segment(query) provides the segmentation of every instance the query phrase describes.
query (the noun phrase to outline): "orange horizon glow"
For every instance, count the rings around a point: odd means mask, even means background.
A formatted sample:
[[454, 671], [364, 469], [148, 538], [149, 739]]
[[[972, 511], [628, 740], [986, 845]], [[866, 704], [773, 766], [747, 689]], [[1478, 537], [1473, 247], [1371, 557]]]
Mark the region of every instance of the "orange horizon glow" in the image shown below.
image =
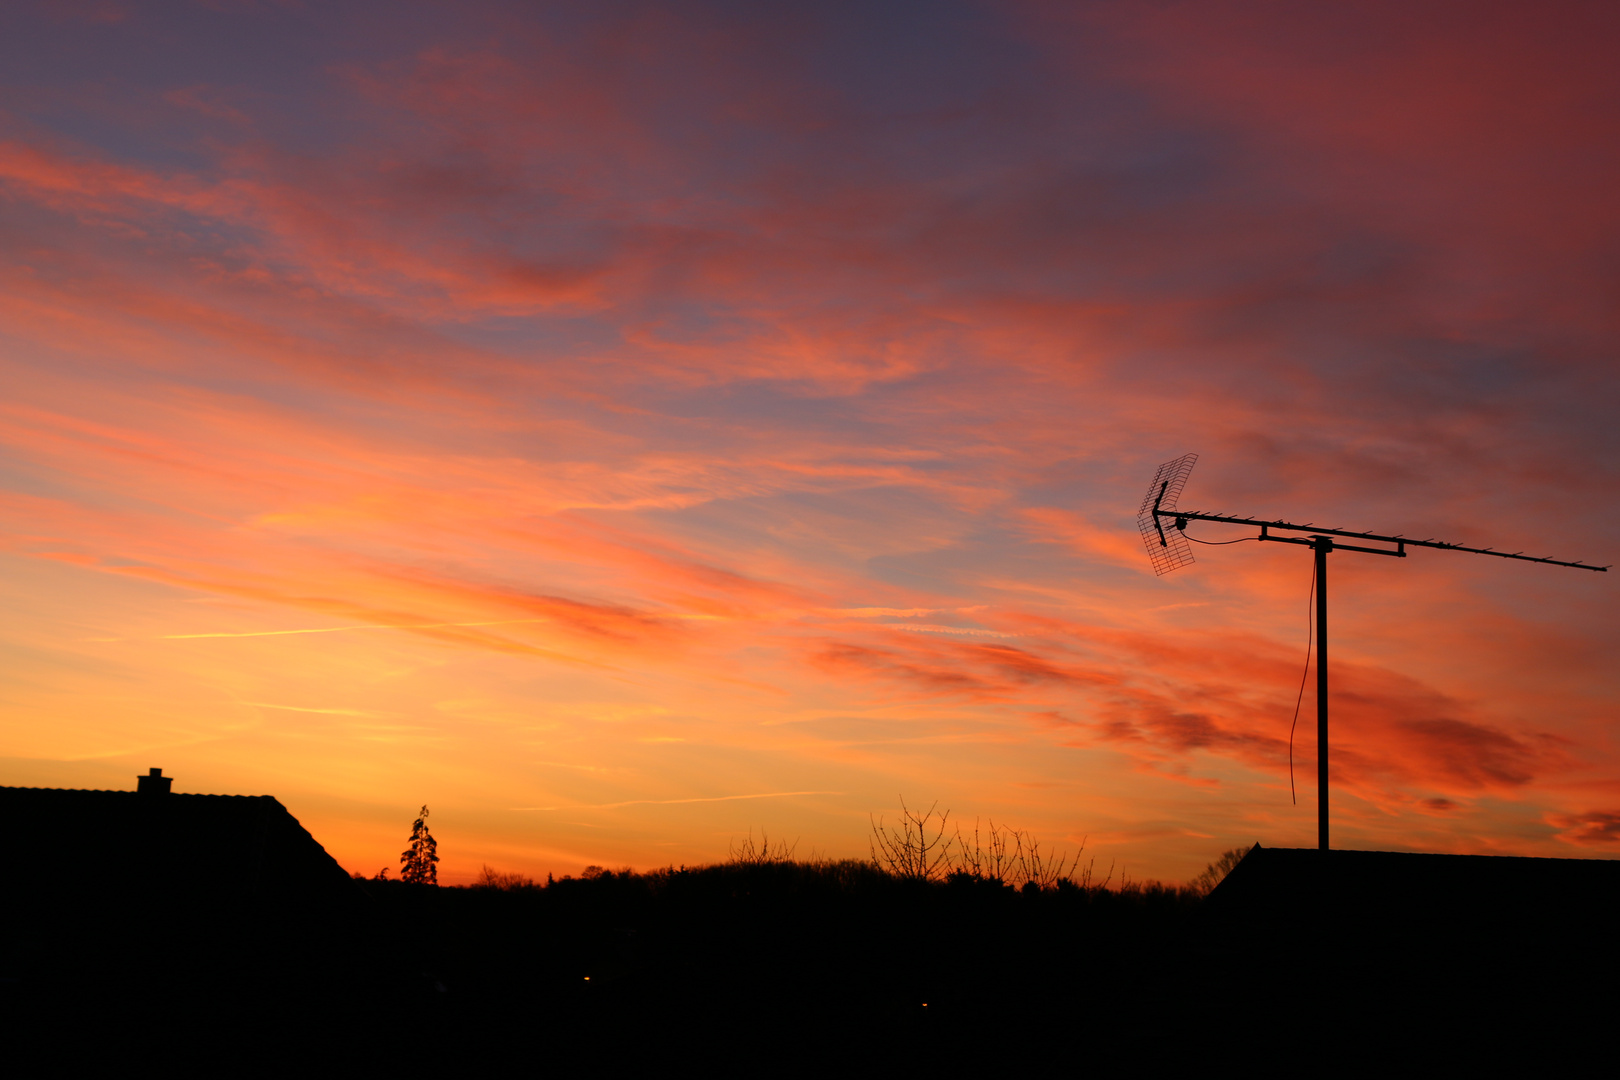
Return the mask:
[[[534, 875], [713, 861], [760, 828], [806, 855], [866, 856], [869, 820], [906, 800], [1016, 827], [1140, 878], [1187, 879], [1228, 847], [1315, 843], [1314, 701], [1306, 689], [1289, 782], [1289, 729], [1305, 657], [1309, 557], [1265, 544], [1198, 549], [1196, 566], [1154, 578], [1133, 526], [1142, 491], [1161, 460], [1201, 452], [1183, 504], [1603, 562], [1620, 561], [1614, 503], [1620, 145], [1619, 19], [1586, 5], [1317, 9], [1267, 3], [1015, 5], [825, 12], [637, 4], [607, 13], [482, 1], [460, 6], [39, 5], [0, 14], [9, 92], [0, 113], [0, 657], [0, 784], [120, 789], [156, 765], [184, 792], [275, 794], [348, 870], [395, 867], [416, 807], [429, 805], [446, 883], [468, 883], [483, 865]], [[1594, 857], [1620, 852], [1620, 689], [1614, 576], [1420, 551], [1405, 560], [1331, 559], [1335, 842], [1344, 847]]]

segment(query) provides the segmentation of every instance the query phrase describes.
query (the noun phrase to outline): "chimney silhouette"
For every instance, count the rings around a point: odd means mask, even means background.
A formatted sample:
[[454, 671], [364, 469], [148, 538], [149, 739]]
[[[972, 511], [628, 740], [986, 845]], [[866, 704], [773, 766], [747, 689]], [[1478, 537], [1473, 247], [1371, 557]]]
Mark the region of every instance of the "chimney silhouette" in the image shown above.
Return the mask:
[[151, 768], [147, 775], [137, 777], [137, 793], [144, 795], [156, 796], [168, 794], [173, 781], [173, 777], [163, 777], [161, 768]]

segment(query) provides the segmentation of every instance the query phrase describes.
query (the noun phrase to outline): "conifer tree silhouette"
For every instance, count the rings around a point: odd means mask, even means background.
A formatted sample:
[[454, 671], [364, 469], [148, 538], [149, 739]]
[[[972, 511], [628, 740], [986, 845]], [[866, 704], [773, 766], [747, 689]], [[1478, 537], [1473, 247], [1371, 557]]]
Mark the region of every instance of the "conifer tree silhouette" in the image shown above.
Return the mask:
[[400, 879], [405, 882], [433, 885], [437, 885], [437, 863], [439, 859], [436, 853], [437, 841], [431, 836], [426, 820], [429, 815], [429, 809], [424, 805], [413, 825], [409, 846], [401, 855], [400, 861], [402, 869]]

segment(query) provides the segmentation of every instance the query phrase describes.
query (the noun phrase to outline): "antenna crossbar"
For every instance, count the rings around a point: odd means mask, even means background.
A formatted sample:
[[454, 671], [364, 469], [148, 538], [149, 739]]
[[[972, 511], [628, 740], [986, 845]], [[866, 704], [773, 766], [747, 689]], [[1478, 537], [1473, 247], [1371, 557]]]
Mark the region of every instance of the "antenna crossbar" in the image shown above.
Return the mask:
[[[1332, 542], [1331, 537], [1321, 536], [1320, 540], [1325, 543], [1326, 549], [1330, 551], [1345, 550], [1394, 557], [1405, 558], [1407, 553], [1400, 547], [1394, 550], [1366, 547]], [[1263, 526], [1261, 535], [1256, 540], [1295, 544], [1316, 548], [1319, 540], [1296, 537], [1282, 537], [1269, 535]]]
[[1477, 548], [1430, 539], [1418, 540], [1405, 537], [1318, 527], [1310, 524], [1300, 525], [1291, 523], [1179, 510], [1164, 510], [1155, 506], [1151, 512], [1155, 519], [1168, 518], [1173, 520], [1178, 530], [1184, 530], [1186, 522], [1195, 520], [1243, 525], [1262, 528], [1261, 540], [1307, 543], [1311, 541], [1265, 535], [1267, 530], [1276, 529], [1323, 536], [1342, 537], [1397, 544], [1396, 552], [1335, 544], [1336, 548], [1403, 557], [1406, 546], [1458, 551], [1601, 572], [1606, 572], [1610, 567], [1526, 555], [1521, 552], [1510, 553], [1484, 548]]
[[[1404, 559], [1409, 547], [1457, 551], [1606, 573], [1610, 567], [1461, 545], [1428, 538], [1420, 539], [1294, 523], [1174, 509], [1198, 455], [1190, 453], [1159, 466], [1137, 513], [1137, 525], [1155, 573], [1160, 576], [1194, 562], [1185, 529], [1190, 521], [1204, 521], [1257, 527], [1259, 536], [1241, 538], [1307, 546], [1313, 550], [1315, 623], [1313, 632], [1316, 654], [1318, 845], [1323, 852], [1329, 849], [1329, 717], [1327, 589], [1328, 555], [1337, 549]], [[1341, 542], [1337, 537], [1389, 545], [1373, 547]], [[1299, 533], [1305, 536], [1273, 535], [1274, 531]], [[1172, 527], [1165, 529], [1166, 518]]]

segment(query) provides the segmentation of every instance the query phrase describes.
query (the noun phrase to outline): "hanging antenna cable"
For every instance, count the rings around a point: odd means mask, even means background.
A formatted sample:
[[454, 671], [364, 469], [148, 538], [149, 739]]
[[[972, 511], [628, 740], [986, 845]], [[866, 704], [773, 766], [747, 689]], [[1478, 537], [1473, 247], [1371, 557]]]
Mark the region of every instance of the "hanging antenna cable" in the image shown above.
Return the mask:
[[1308, 637], [1307, 641], [1306, 660], [1290, 729], [1289, 744], [1289, 770], [1291, 801], [1297, 806], [1293, 766], [1293, 747], [1295, 731], [1305, 686], [1309, 676], [1311, 661], [1311, 648], [1313, 643], [1314, 625], [1312, 617], [1314, 613], [1316, 574], [1313, 562], [1310, 591], [1308, 600], [1307, 613]]
[[[1611, 566], [1525, 555], [1523, 551], [1512, 552], [1388, 534], [1321, 527], [1308, 521], [1303, 524], [1181, 509], [1177, 505], [1199, 455], [1189, 452], [1158, 467], [1137, 511], [1136, 524], [1154, 573], [1159, 577], [1195, 562], [1191, 544], [1218, 546], [1249, 539], [1309, 547], [1313, 553], [1313, 626], [1308, 640], [1314, 645], [1317, 687], [1316, 782], [1319, 851], [1329, 851], [1329, 700], [1327, 651], [1328, 625], [1327, 559], [1331, 552], [1340, 551], [1403, 559], [1423, 549], [1448, 550], [1605, 573]], [[1260, 535], [1228, 541], [1205, 541], [1186, 536], [1186, 530], [1191, 522], [1208, 522], [1257, 528]], [[1305, 684], [1309, 679], [1312, 661], [1309, 654], [1290, 726], [1288, 753], [1291, 801], [1297, 806], [1297, 789], [1293, 772], [1294, 743]]]

